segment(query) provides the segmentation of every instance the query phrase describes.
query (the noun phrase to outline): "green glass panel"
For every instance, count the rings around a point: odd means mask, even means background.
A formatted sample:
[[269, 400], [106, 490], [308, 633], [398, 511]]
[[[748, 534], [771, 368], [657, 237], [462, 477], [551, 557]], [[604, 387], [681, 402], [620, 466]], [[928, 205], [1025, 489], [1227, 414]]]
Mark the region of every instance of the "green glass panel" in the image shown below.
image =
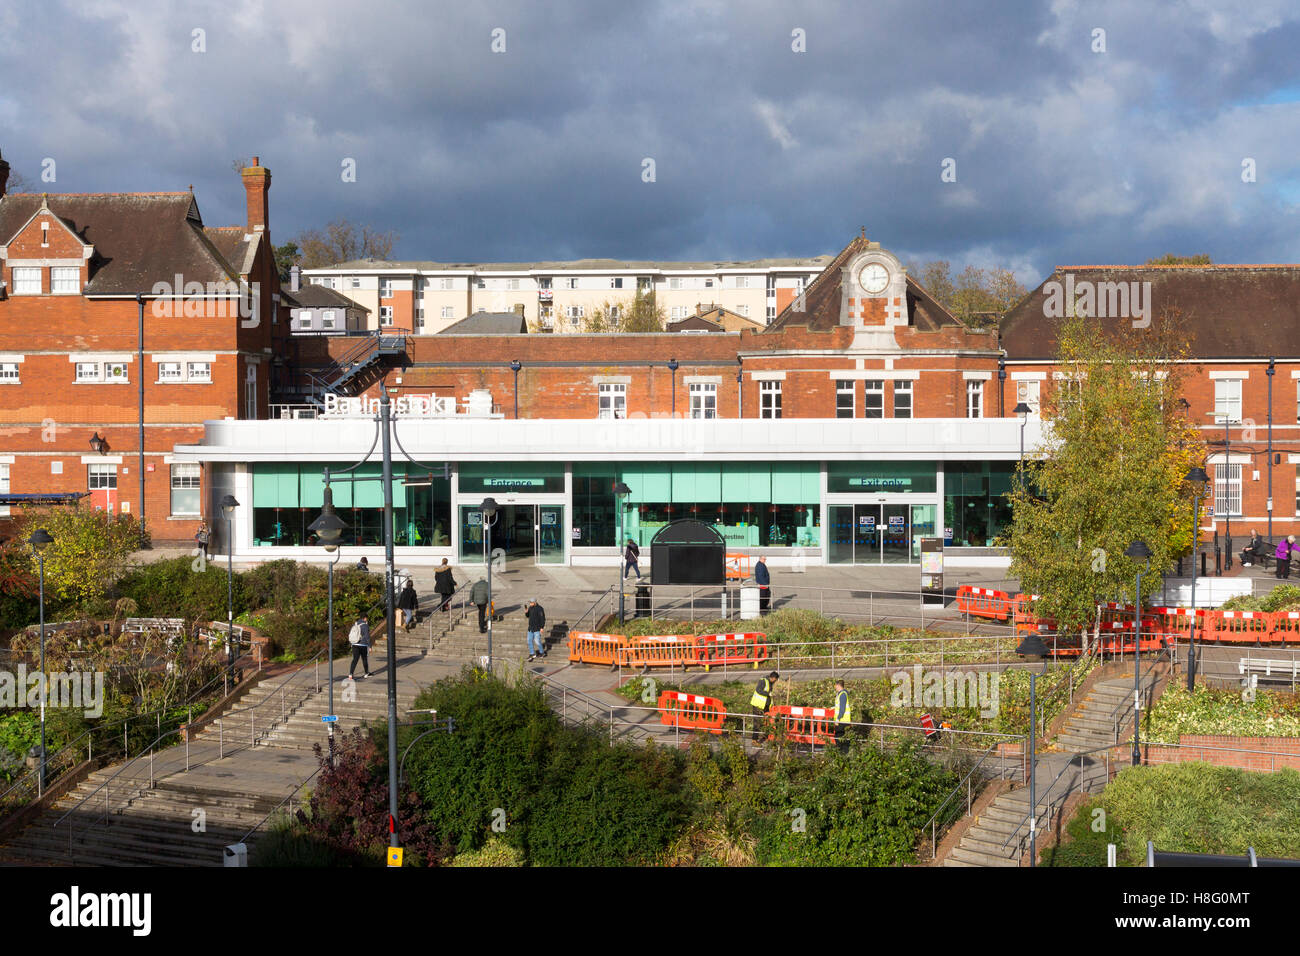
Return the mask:
[[[367, 479], [353, 482], [352, 498], [354, 507], [383, 507], [384, 501], [382, 478], [382, 465], [378, 463], [368, 463], [356, 469], [350, 476]], [[396, 507], [405, 500], [405, 491], [401, 481], [405, 471], [396, 463], [393, 467], [393, 499]]]
[[718, 464], [701, 462], [695, 464], [695, 488], [696, 500], [700, 502], [720, 502], [722, 498], [721, 470]]
[[849, 462], [831, 462], [828, 466], [828, 491], [835, 492], [876, 494], [881, 493], [919, 493], [934, 492], [936, 488], [936, 474], [934, 461], [911, 462], [889, 461], [853, 461]]
[[254, 507], [276, 507], [278, 494], [278, 465], [267, 463], [253, 464]]
[[694, 462], [684, 462], [673, 465], [671, 469], [671, 497], [667, 499], [677, 504], [685, 503], [690, 504], [700, 500], [696, 497], [695, 466]]
[[771, 465], [771, 499], [774, 504], [791, 504], [806, 503], [803, 494], [802, 464], [795, 462], [778, 462]]
[[[323, 468], [313, 463], [304, 463], [301, 467], [299, 475], [299, 498], [301, 505], [310, 508], [320, 508], [323, 504]], [[333, 500], [337, 508], [339, 501], [336, 493]], [[332, 485], [332, 490], [336, 489], [337, 485]]]

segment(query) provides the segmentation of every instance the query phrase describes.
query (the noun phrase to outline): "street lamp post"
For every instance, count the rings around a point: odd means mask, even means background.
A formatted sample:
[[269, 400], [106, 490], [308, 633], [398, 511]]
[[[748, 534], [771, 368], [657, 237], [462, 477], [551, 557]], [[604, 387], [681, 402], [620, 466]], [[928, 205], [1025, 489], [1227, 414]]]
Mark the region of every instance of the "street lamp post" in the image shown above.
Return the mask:
[[42, 690], [41, 695], [40, 729], [41, 733], [38, 778], [38, 796], [42, 795], [45, 782], [46, 768], [46, 697], [49, 684], [46, 678], [45, 663], [44, 579], [44, 551], [54, 539], [44, 528], [37, 528], [27, 542], [32, 548], [37, 557], [39, 569], [39, 652], [40, 656], [39, 669]]
[[490, 538], [492, 525], [496, 518], [498, 506], [493, 498], [489, 497], [484, 499], [480, 507], [482, 515], [484, 534], [484, 555], [487, 568], [488, 600], [488, 612], [487, 631], [488, 637], [487, 660], [487, 673], [492, 673], [493, 612], [492, 583], [492, 555]]
[[[325, 472], [326, 478], [323, 496], [322, 512], [308, 528], [316, 533], [326, 552], [335, 556], [328, 564], [328, 648], [327, 652], [328, 668], [328, 715], [334, 716], [333, 684], [334, 636], [335, 636], [333, 602], [334, 568], [340, 559], [339, 542], [348, 525], [335, 513], [327, 468]], [[335, 741], [335, 721], [328, 721], [328, 765], [334, 767]]]
[[1192, 532], [1193, 538], [1191, 564], [1191, 618], [1187, 670], [1187, 690], [1194, 690], [1196, 663], [1195, 654], [1196, 612], [1195, 590], [1196, 584], [1196, 561], [1199, 542], [1199, 507], [1201, 500], [1209, 495], [1209, 478], [1203, 467], [1197, 466], [1189, 470], [1185, 480], [1204, 489], [1203, 493], [1195, 487], [1193, 491], [1193, 521]]
[[616, 542], [620, 552], [619, 613], [619, 621], [622, 625], [625, 620], [625, 590], [624, 585], [626, 573], [626, 551], [624, 545], [624, 537], [623, 518], [624, 514], [623, 497], [630, 493], [630, 488], [624, 483], [620, 481], [614, 483], [612, 490], [616, 500], [618, 535]]
[[514, 376], [513, 388], [514, 402], [514, 419], [518, 420], [518, 376], [522, 366], [521, 362], [516, 359], [511, 361], [510, 366]]
[[1022, 486], [1023, 484], [1024, 437], [1028, 416], [1032, 410], [1029, 405], [1024, 402], [1019, 402], [1013, 410], [1013, 414], [1020, 416], [1021, 421], [1020, 434], [1020, 449], [1019, 464], [1021, 475]]
[[667, 366], [672, 374], [672, 389], [671, 393], [672, 397], [672, 417], [675, 417], [675, 374], [679, 364], [675, 358], [670, 358]]
[[[1036, 742], [1037, 726], [1036, 703], [1036, 678], [1039, 672], [1035, 669], [1031, 669], [1031, 706], [1029, 736], [1030, 836], [1030, 847], [1031, 867], [1036, 867]], [[1016, 649], [1018, 655], [1042, 658], [1047, 658], [1048, 648], [1036, 632], [1030, 632]], [[1043, 673], [1046, 673], [1047, 662], [1043, 661]]]
[[228, 656], [227, 675], [228, 687], [233, 689], [234, 682], [235, 643], [233, 629], [233, 511], [240, 505], [232, 494], [226, 494], [221, 501], [221, 508], [227, 523], [228, 579]]
[[1141, 581], [1144, 570], [1149, 570], [1152, 552], [1145, 542], [1139, 539], [1132, 542], [1124, 554], [1128, 557], [1135, 560], [1145, 560], [1145, 568], [1140, 568], [1136, 571], [1134, 624], [1135, 642], [1133, 659], [1135, 673], [1134, 694], [1134, 732], [1132, 760], [1134, 766], [1140, 765], [1141, 759], [1139, 744], [1140, 720], [1140, 659], [1141, 615], [1142, 600], [1141, 595]]

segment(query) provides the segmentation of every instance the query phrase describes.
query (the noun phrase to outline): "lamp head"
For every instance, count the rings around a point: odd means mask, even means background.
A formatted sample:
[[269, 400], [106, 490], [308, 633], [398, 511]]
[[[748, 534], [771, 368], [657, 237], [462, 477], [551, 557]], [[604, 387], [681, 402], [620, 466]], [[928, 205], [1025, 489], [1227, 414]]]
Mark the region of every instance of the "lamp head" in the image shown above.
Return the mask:
[[1209, 477], [1204, 468], [1198, 465], [1190, 469], [1185, 478], [1186, 482], [1203, 484], [1209, 482]]
[[1038, 634], [1030, 632], [1016, 649], [1015, 653], [1022, 656], [1043, 657], [1049, 653], [1049, 649]]
[[336, 514], [332, 500], [332, 490], [327, 486], [324, 490], [322, 512], [313, 523], [309, 526], [309, 530], [315, 532], [325, 550], [331, 553], [337, 549], [343, 533], [347, 528], [347, 524]]
[[1137, 560], [1149, 560], [1152, 555], [1150, 548], [1144, 541], [1139, 539], [1132, 542], [1125, 552], [1125, 556]]
[[1013, 410], [1014, 414], [1024, 417], [1030, 414], [1032, 410], [1026, 403], [1022, 401], [1017, 404]]
[[221, 501], [220, 506], [227, 519], [231, 518], [233, 514], [233, 510], [237, 507], [239, 507], [239, 503], [232, 494], [226, 494]]
[[675, 372], [679, 366], [679, 364], [675, 358], [670, 358], [667, 365], [671, 372]]
[[485, 520], [490, 521], [496, 514], [498, 506], [493, 498], [489, 497], [483, 500], [481, 507]]
[[89, 441], [90, 446], [93, 451], [98, 454], [103, 454], [108, 445], [107, 441], [99, 436], [97, 430]]
[[49, 544], [53, 543], [54, 539], [44, 528], [37, 528], [30, 537], [27, 542], [38, 555], [46, 549]]
[[522, 366], [519, 360], [516, 359], [511, 361], [510, 366], [512, 372], [517, 373], [521, 370]]
[[621, 496], [629, 494], [631, 490], [624, 482], [619, 481], [614, 483], [612, 490], [616, 496]]

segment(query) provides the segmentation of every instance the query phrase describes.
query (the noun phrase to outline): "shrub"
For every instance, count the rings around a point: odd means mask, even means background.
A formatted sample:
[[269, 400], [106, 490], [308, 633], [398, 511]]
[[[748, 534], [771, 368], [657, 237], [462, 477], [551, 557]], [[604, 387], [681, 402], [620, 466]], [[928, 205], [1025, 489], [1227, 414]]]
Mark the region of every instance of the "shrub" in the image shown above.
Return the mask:
[[0, 545], [0, 630], [22, 627], [39, 620], [39, 585], [38, 576], [33, 568], [30, 552], [18, 542], [11, 541]]
[[520, 867], [525, 866], [523, 852], [499, 837], [492, 837], [481, 849], [456, 855], [450, 865], [457, 867]]
[[[55, 538], [45, 551], [46, 602], [61, 615], [82, 611], [99, 610], [108, 589], [122, 572], [128, 555], [141, 546], [140, 526], [131, 515], [115, 515], [104, 511], [63, 508], [29, 511], [19, 520], [15, 537], [25, 541], [38, 527], [46, 530]], [[34, 570], [37, 566], [35, 558], [28, 557], [29, 567]]]
[[322, 868], [361, 865], [367, 861], [336, 848], [327, 841], [308, 832], [300, 827], [282, 822], [262, 835], [252, 846], [249, 858], [249, 865], [255, 867], [307, 867]]
[[[226, 569], [216, 562], [202, 563], [203, 571], [196, 570], [194, 558], [180, 557], [142, 565], [126, 573], [117, 583], [115, 590], [119, 597], [135, 601], [138, 615], [146, 617], [180, 617], [191, 623], [225, 620], [228, 602], [228, 585]], [[236, 614], [247, 605], [243, 573], [236, 573], [230, 583]]]

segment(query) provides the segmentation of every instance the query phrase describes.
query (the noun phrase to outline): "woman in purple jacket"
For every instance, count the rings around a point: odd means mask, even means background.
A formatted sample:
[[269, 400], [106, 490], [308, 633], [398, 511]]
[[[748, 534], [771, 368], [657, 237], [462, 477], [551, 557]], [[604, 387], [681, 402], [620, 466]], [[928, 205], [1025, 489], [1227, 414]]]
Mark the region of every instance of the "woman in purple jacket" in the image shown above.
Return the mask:
[[1294, 541], [1294, 536], [1289, 536], [1279, 540], [1275, 553], [1276, 565], [1275, 577], [1279, 579], [1289, 579], [1290, 555]]

